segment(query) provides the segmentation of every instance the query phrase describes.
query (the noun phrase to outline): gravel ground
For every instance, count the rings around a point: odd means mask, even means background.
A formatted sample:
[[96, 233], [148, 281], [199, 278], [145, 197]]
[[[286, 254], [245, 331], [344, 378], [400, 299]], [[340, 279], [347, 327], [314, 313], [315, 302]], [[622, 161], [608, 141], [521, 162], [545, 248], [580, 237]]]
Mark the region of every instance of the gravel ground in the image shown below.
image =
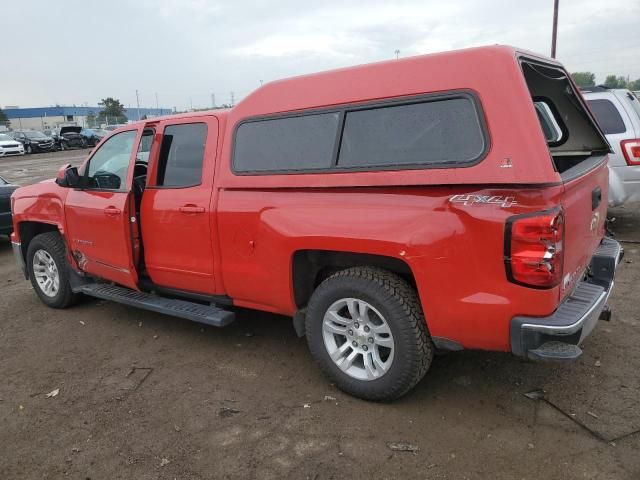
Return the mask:
[[[221, 330], [89, 298], [68, 311], [51, 310], [41, 304], [14, 264], [10, 244], [0, 237], [0, 279], [2, 304], [0, 326], [0, 479], [42, 478], [122, 479], [294, 478], [311, 479], [350, 478], [511, 479], [515, 478], [640, 479], [640, 380], [639, 313], [637, 287], [640, 277], [640, 204], [610, 212], [616, 219], [612, 227], [627, 250], [610, 303], [614, 313], [612, 323], [601, 322], [584, 346], [584, 355], [573, 364], [557, 365], [527, 363], [504, 353], [466, 352], [436, 357], [430, 372], [411, 394], [392, 404], [374, 404], [351, 398], [332, 387], [312, 364], [304, 339], [296, 338], [289, 318], [241, 310], [235, 323]], [[22, 185], [52, 176], [63, 162], [78, 164], [87, 151], [67, 152], [1, 160], [0, 175]], [[544, 390], [544, 399], [529, 399], [525, 392]]]

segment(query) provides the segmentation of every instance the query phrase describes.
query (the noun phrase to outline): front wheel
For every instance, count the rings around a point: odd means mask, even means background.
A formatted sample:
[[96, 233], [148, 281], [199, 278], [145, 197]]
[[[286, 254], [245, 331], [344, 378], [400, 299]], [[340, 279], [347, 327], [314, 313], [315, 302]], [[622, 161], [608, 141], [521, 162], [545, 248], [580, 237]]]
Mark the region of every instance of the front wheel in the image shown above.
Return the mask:
[[26, 154], [31, 154], [33, 153], [33, 149], [32, 149], [31, 145], [27, 145], [25, 149]]
[[29, 244], [26, 259], [32, 286], [43, 303], [53, 308], [65, 308], [75, 303], [77, 296], [72, 291], [67, 270], [66, 250], [62, 236], [57, 232], [49, 232], [35, 236]]
[[350, 394], [367, 400], [386, 401], [397, 399], [413, 388], [423, 377], [431, 364], [433, 349], [417, 294], [407, 282], [393, 273], [373, 267], [354, 267], [339, 272], [326, 279], [314, 292], [307, 307], [306, 324], [307, 340], [313, 358], [325, 374], [341, 389]]

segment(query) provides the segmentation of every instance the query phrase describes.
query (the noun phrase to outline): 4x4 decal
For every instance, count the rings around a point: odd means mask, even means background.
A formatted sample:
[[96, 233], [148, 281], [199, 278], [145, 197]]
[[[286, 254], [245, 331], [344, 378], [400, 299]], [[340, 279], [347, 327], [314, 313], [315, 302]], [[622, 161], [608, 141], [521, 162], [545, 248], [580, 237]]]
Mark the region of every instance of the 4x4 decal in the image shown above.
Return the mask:
[[448, 202], [455, 203], [462, 203], [463, 205], [488, 204], [499, 205], [503, 208], [507, 208], [518, 204], [514, 197], [508, 196], [495, 196], [487, 195], [465, 194], [459, 194], [451, 196]]

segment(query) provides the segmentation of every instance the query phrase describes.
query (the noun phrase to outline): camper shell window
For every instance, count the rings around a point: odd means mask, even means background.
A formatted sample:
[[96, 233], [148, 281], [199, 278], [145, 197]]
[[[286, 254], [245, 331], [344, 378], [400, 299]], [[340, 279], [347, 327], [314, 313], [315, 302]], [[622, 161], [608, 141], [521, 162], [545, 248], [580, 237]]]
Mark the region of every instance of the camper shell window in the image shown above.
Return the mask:
[[589, 111], [584, 101], [572, 84], [566, 71], [560, 67], [528, 59], [521, 59], [521, 66], [527, 85], [556, 169], [561, 174], [585, 160], [608, 153], [610, 148], [606, 140]]

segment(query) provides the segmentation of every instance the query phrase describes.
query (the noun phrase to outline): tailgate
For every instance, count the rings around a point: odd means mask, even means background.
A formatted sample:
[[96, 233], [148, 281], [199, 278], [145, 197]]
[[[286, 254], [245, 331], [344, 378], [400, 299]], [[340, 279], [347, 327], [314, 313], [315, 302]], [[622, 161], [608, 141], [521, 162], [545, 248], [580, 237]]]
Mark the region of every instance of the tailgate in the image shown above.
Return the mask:
[[604, 236], [607, 211], [608, 179], [607, 156], [592, 158], [584, 162], [592, 165], [584, 165], [584, 170], [579, 174], [574, 173], [570, 178], [563, 178], [564, 188], [562, 203], [565, 224], [564, 239], [564, 260], [563, 277], [560, 291], [561, 299], [571, 292], [576, 282], [581, 278], [595, 251]]

